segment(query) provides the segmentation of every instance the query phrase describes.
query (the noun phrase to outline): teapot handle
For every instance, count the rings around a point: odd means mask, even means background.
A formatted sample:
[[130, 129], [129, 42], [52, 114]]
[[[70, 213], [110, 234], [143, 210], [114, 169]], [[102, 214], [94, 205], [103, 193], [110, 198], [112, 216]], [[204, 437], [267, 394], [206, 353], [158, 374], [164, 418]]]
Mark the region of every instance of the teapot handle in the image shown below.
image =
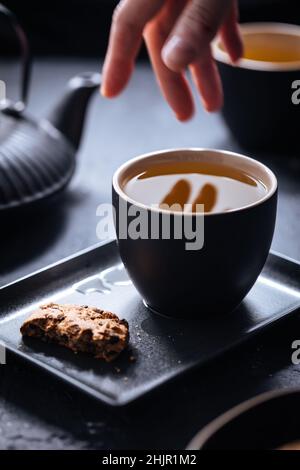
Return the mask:
[[14, 104], [10, 103], [9, 106], [10, 110], [20, 113], [25, 109], [27, 103], [28, 97], [29, 88], [31, 71], [31, 58], [29, 45], [27, 37], [23, 29], [19, 23], [15, 15], [6, 7], [0, 3], [0, 15], [4, 15], [10, 23], [11, 26], [18, 40], [21, 52], [22, 64], [21, 92], [20, 100]]

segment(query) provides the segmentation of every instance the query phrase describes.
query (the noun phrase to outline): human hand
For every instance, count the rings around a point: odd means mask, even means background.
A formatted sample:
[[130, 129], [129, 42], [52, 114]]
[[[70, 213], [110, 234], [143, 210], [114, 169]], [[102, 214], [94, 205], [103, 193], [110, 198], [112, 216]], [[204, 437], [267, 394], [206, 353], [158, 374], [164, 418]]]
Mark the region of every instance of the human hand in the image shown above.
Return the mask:
[[211, 42], [218, 32], [220, 34], [223, 44], [233, 62], [237, 61], [243, 54], [243, 46], [238, 27], [238, 15], [237, 0], [122, 0], [114, 12], [108, 48], [103, 69], [103, 82], [101, 91], [104, 96], [110, 98], [117, 96], [124, 88], [128, 82], [134, 67], [134, 63], [144, 37], [155, 74], [163, 95], [179, 120], [184, 121], [189, 119], [194, 113], [194, 104], [191, 90], [185, 75], [185, 69], [189, 67], [195, 84], [202, 98], [202, 103], [207, 111], [216, 111], [221, 107], [223, 102], [222, 86], [219, 74], [211, 52]]

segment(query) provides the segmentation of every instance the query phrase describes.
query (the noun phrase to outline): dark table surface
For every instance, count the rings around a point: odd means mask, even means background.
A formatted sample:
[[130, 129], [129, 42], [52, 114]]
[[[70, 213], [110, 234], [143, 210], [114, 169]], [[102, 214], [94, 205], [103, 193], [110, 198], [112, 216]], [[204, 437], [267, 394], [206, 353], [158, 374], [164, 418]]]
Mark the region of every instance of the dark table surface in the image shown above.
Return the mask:
[[[300, 317], [297, 313], [293, 317], [213, 362], [160, 389], [146, 398], [125, 408], [111, 409], [10, 356], [5, 366], [0, 368], [0, 449], [107, 449], [184, 448], [193, 435], [216, 416], [242, 401], [267, 390], [298, 386], [300, 382], [300, 368], [291, 363], [291, 343], [300, 337]], [[130, 86], [117, 101], [104, 101], [99, 95], [95, 96], [87, 122], [85, 137], [79, 154], [77, 172], [69, 188], [59, 200], [42, 213], [25, 220], [18, 217], [11, 228], [6, 226], [1, 242], [0, 284], [4, 285], [97, 242], [96, 233], [97, 218], [96, 209], [99, 204], [110, 200], [110, 183], [113, 172], [121, 163], [138, 154], [156, 149], [175, 147], [212, 147], [242, 151], [229, 135], [219, 115], [207, 115], [199, 106], [195, 119], [186, 125], [177, 123], [159, 95], [152, 73], [147, 65], [139, 65]], [[255, 156], [269, 165], [277, 174], [280, 187], [278, 218], [273, 249], [300, 261], [300, 157], [260, 155]], [[38, 61], [35, 65], [30, 105], [31, 112], [42, 117], [59, 97], [68, 78], [80, 71], [100, 69], [100, 60], [51, 59]], [[14, 62], [0, 63], [0, 78], [7, 82], [9, 96], [17, 96], [18, 68]]]

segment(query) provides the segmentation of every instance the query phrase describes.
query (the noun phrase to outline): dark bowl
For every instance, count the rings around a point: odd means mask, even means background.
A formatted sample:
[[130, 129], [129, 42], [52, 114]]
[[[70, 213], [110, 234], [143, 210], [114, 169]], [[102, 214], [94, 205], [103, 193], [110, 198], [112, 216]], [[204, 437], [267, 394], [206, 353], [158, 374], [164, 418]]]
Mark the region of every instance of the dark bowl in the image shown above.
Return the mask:
[[[300, 150], [300, 142], [298, 136], [298, 128], [300, 120], [300, 103], [298, 103], [299, 91], [300, 61], [286, 62], [271, 62], [259, 60], [241, 59], [238, 64], [232, 65], [227, 54], [222, 49], [220, 41], [216, 40], [213, 46], [214, 56], [217, 62], [222, 81], [224, 92], [224, 105], [222, 111], [223, 118], [233, 136], [242, 147], [253, 150], [259, 150], [293, 154]], [[270, 47], [276, 47], [276, 40], [280, 48], [284, 41], [297, 41], [297, 46], [300, 50], [300, 26], [277, 23], [250, 23], [241, 25], [241, 31], [245, 41], [256, 46], [262, 33], [268, 36]]]
[[300, 430], [299, 426], [300, 412], [300, 388], [285, 390], [273, 391], [265, 393], [247, 401], [233, 408], [210, 423], [195, 436], [189, 444], [187, 450], [269, 450], [276, 449], [286, 444], [300, 440]]
[[[120, 255], [130, 277], [144, 301], [151, 310], [167, 316], [184, 318], [215, 314], [228, 313], [237, 307], [253, 286], [263, 267], [269, 252], [275, 224], [277, 203], [277, 187], [276, 178], [270, 170], [259, 162], [244, 156], [225, 151], [208, 149], [174, 149], [143, 155], [127, 162], [115, 173], [113, 181], [113, 202], [116, 216], [115, 221]], [[138, 168], [138, 173], [142, 173], [148, 166], [170, 161], [203, 161], [227, 165], [256, 177], [265, 183], [268, 191], [265, 197], [256, 203], [226, 212], [204, 213], [176, 213], [153, 208], [142, 204], [129, 198], [122, 189], [124, 180], [130, 177], [133, 168]], [[184, 233], [179, 239], [171, 228], [170, 238], [164, 238], [162, 227], [169, 219], [172, 228], [178, 225], [178, 218], [182, 219], [179, 224], [187, 222], [189, 226], [195, 227], [195, 233], [200, 234], [203, 225], [204, 245], [196, 249], [187, 249], [187, 240]], [[129, 233], [134, 217], [126, 216], [130, 213], [142, 213], [143, 224], [147, 225], [145, 236], [133, 238]], [[160, 218], [160, 229], [157, 237], [152, 237], [153, 219], [154, 214]]]

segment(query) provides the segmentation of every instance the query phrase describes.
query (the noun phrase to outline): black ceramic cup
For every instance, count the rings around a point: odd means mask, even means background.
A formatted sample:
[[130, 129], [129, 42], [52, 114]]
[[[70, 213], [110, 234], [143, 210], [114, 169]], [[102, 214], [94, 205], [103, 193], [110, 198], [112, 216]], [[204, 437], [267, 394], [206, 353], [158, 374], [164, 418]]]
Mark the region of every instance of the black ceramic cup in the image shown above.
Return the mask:
[[[238, 306], [254, 284], [262, 269], [268, 255], [273, 235], [276, 216], [277, 200], [277, 181], [273, 173], [261, 163], [245, 156], [226, 151], [201, 149], [179, 149], [156, 152], [140, 156], [127, 162], [116, 171], [113, 178], [113, 202], [115, 213], [115, 224], [121, 258], [134, 285], [148, 307], [153, 311], [172, 317], [198, 317], [208, 314], [216, 314], [229, 312]], [[258, 202], [226, 212], [194, 213], [178, 213], [147, 206], [128, 197], [124, 190], [127, 181], [134, 175], [141, 173], [153, 165], [180, 161], [199, 161], [225, 165], [245, 173], [262, 182], [266, 189], [265, 194]], [[182, 229], [181, 239], [176, 230], [179, 226], [193, 228], [198, 243], [190, 248], [191, 239], [189, 230]], [[132, 223], [137, 229], [137, 214], [141, 222], [140, 235], [132, 234]], [[201, 238], [204, 234], [204, 243], [201, 248]], [[169, 224], [169, 233], [164, 229]], [[160, 226], [157, 231], [157, 220]]]
[[264, 393], [239, 405], [228, 411], [210, 423], [197, 434], [189, 444], [187, 450], [272, 450], [284, 448], [292, 450], [300, 449], [299, 413], [300, 401], [300, 388], [279, 390]]
[[[234, 137], [243, 147], [254, 150], [261, 150], [282, 153], [295, 153], [300, 150], [299, 128], [300, 122], [300, 53], [300, 26], [277, 23], [249, 23], [240, 25], [245, 47], [245, 56], [250, 58], [243, 58], [237, 64], [232, 65], [227, 54], [222, 48], [221, 40], [217, 39], [213, 45], [213, 52], [222, 78], [224, 93], [224, 105], [222, 113], [225, 121]], [[276, 61], [284, 51], [289, 51], [285, 61]], [[255, 57], [262, 59], [265, 55], [270, 60], [255, 60]]]

